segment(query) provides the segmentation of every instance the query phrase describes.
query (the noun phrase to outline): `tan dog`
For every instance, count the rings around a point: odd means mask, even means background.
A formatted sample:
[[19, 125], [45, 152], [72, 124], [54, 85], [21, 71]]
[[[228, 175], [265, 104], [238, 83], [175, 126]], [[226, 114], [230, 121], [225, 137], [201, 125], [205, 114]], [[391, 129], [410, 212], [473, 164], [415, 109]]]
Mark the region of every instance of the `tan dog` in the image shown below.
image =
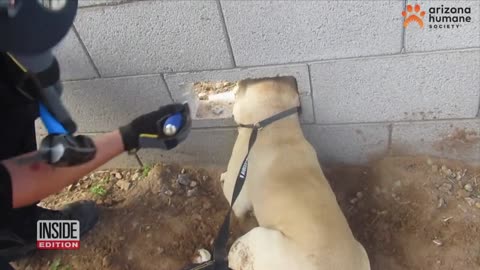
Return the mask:
[[[314, 148], [306, 141], [300, 126], [298, 115], [294, 114], [271, 124], [260, 131], [249, 157], [247, 178], [243, 189], [234, 205], [234, 212], [237, 217], [244, 217], [248, 211], [253, 210], [260, 226], [253, 229], [234, 243], [229, 253], [229, 264], [233, 270], [365, 270], [370, 269], [368, 257], [363, 247], [354, 237], [330, 187], [321, 169]], [[300, 105], [295, 78], [291, 77], [280, 77], [271, 79], [245, 80], [238, 84], [233, 112], [235, 121], [239, 124], [253, 124], [280, 112]], [[238, 135], [227, 170], [222, 176], [225, 197], [230, 201], [237, 175], [247, 150], [251, 129], [239, 128]]]

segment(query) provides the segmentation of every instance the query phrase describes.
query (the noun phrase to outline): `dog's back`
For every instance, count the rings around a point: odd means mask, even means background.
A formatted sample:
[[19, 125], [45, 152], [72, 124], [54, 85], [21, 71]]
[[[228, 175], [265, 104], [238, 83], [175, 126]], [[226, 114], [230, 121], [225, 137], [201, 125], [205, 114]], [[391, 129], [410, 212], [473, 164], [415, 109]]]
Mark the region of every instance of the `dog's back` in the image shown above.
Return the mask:
[[[337, 203], [336, 198], [327, 181], [318, 163], [316, 153], [308, 142], [304, 138], [299, 126], [293, 125], [288, 128], [288, 124], [285, 129], [271, 132], [266, 132], [265, 136], [270, 142], [257, 144], [250, 157], [248, 191], [259, 225], [266, 228], [272, 228], [281, 232], [301, 249], [306, 252], [311, 260], [323, 265], [321, 269], [369, 269], [359, 267], [363, 259], [354, 257], [365, 257], [365, 252], [353, 236], [345, 217]], [[352, 260], [345, 260], [345, 256], [350, 257]], [[325, 267], [329, 265], [333, 268]]]

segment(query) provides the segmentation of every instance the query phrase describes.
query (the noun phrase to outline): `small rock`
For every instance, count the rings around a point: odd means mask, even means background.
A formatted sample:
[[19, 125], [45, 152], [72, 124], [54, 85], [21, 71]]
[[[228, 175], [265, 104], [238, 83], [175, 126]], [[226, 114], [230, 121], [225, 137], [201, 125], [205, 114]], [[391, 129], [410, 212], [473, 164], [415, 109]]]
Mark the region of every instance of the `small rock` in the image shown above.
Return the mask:
[[164, 253], [164, 248], [160, 247], [157, 247], [157, 252], [160, 254]]
[[130, 182], [124, 180], [120, 180], [116, 182], [116, 184], [121, 190], [128, 191], [131, 185]]
[[123, 177], [123, 176], [120, 172], [116, 172], [118, 173], [115, 173], [115, 178], [118, 179], [122, 179]]
[[146, 230], [150, 230], [151, 226], [146, 226], [145, 228]]
[[127, 257], [127, 261], [128, 259], [129, 261], [133, 260], [133, 256], [132, 252], [129, 252]]
[[139, 222], [137, 221], [133, 221], [132, 224], [132, 228], [135, 229], [136, 229], [139, 224]]
[[462, 198], [469, 197], [470, 195], [470, 193], [463, 189], [459, 189], [456, 193], [456, 197], [460, 199]]
[[217, 115], [221, 115], [224, 111], [224, 109], [223, 108], [219, 106], [216, 106], [211, 109], [214, 114]]
[[136, 180], [139, 179], [140, 175], [140, 173], [136, 172], [138, 173], [133, 174], [131, 178], [134, 182]]
[[466, 197], [464, 198], [466, 202], [467, 202], [469, 206], [473, 206], [475, 205], [475, 201], [474, 199], [469, 197]]
[[442, 165], [441, 167], [441, 171], [444, 173], [446, 173], [448, 169], [445, 165]]
[[356, 204], [357, 203], [359, 199], [355, 197], [356, 198], [352, 198], [350, 201], [351, 204]]
[[173, 195], [173, 191], [169, 190], [165, 190], [164, 193], [164, 194], [168, 196], [172, 196]]
[[199, 100], [208, 100], [208, 95], [205, 93], [200, 93], [198, 94]]
[[187, 191], [187, 195], [186, 193], [187, 197], [189, 197], [196, 196], [198, 193], [198, 188], [193, 188], [188, 190]]
[[448, 183], [445, 183], [441, 185], [438, 189], [443, 192], [447, 193], [451, 191], [453, 187], [452, 184]]
[[72, 184], [67, 187], [67, 191], [69, 191], [69, 192], [75, 189], [75, 185]]
[[433, 161], [429, 158], [427, 160], [427, 164], [431, 166], [432, 164], [433, 166]]
[[437, 172], [438, 170], [438, 165], [432, 165], [431, 170], [432, 168], [432, 172]]
[[473, 190], [473, 188], [471, 184], [465, 184], [464, 189], [469, 192], [472, 192]]
[[435, 239], [432, 241], [435, 245], [440, 246], [444, 245], [443, 244], [443, 242], [437, 239]]
[[152, 234], [151, 233], [147, 233], [149, 234], [146, 234], [146, 238], [151, 238]]
[[104, 200], [104, 204], [108, 206], [112, 205], [113, 204], [113, 200], [111, 198], [107, 198]]
[[459, 181], [462, 179], [463, 175], [459, 172], [457, 172], [456, 180]]
[[121, 236], [117, 239], [120, 241], [124, 241], [125, 239], [125, 237], [123, 236]]
[[104, 256], [102, 260], [102, 265], [104, 268], [108, 268], [112, 263], [112, 257], [109, 255], [105, 256]]
[[476, 208], [480, 209], [480, 202], [476, 202], [475, 205]]
[[205, 249], [198, 249], [195, 253], [192, 259], [192, 262], [195, 264], [200, 264], [211, 260], [211, 255], [209, 251]]
[[206, 201], [203, 205], [203, 209], [206, 210], [210, 209], [211, 207], [211, 203], [207, 201], [207, 203]]
[[208, 180], [208, 176], [204, 175], [203, 177], [202, 175], [202, 179], [204, 182]]
[[196, 213], [195, 212], [192, 216], [192, 217], [194, 220], [198, 220], [198, 221], [202, 220], [202, 216], [200, 214]]
[[186, 169], [184, 168], [181, 169], [181, 174], [185, 174], [186, 173]]
[[177, 182], [181, 185], [185, 186], [189, 186], [191, 182], [191, 181], [190, 177], [186, 174], [179, 174], [177, 177]]
[[362, 199], [364, 195], [362, 191], [361, 193], [360, 191], [356, 193], [356, 197], [359, 199]]
[[439, 199], [437, 203], [437, 208], [440, 208], [444, 206], [445, 204], [445, 199], [443, 198], [439, 198]]
[[191, 181], [190, 183], [190, 187], [194, 188], [195, 187], [196, 187], [198, 183], [195, 181]]

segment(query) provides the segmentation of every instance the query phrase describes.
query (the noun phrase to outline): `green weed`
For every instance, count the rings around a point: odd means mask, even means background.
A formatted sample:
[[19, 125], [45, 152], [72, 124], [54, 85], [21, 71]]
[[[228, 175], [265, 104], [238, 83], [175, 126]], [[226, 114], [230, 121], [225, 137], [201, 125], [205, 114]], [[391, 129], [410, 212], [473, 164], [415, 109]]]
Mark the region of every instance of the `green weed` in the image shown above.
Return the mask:
[[143, 178], [147, 177], [152, 168], [153, 168], [152, 165], [149, 165], [147, 164], [143, 166], [142, 171], [142, 176]]
[[107, 191], [102, 184], [96, 184], [90, 188], [90, 192], [98, 196], [105, 196], [107, 192]]

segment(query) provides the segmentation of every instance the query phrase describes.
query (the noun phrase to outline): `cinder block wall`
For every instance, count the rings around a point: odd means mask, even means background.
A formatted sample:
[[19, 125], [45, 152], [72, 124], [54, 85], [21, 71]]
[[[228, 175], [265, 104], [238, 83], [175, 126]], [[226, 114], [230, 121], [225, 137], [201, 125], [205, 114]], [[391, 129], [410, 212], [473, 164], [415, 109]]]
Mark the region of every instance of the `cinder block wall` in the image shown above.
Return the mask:
[[[410, 0], [370, 1], [164, 1], [80, 0], [81, 5], [73, 29], [56, 51], [61, 64], [65, 89], [64, 100], [78, 123], [82, 133], [95, 135], [117, 128], [137, 115], [174, 101], [183, 101], [193, 82], [207, 80], [236, 80], [251, 77], [294, 75], [298, 80], [303, 110], [302, 120], [306, 136], [317, 149], [320, 159], [327, 162], [362, 163], [390, 152], [430, 154], [480, 162], [480, 1], [414, 1]], [[233, 121], [227, 120], [196, 120], [190, 138], [175, 151], [166, 153], [158, 150], [141, 151], [137, 154], [145, 162], [172, 160], [208, 164], [224, 165], [228, 160], [236, 134]], [[431, 29], [412, 24], [405, 30], [401, 13], [407, 4], [419, 3], [427, 12], [431, 5], [470, 6], [472, 21], [457, 29]], [[110, 166], [137, 166], [135, 159], [126, 155], [116, 159]], [[464, 134], [455, 129], [466, 130]]]

